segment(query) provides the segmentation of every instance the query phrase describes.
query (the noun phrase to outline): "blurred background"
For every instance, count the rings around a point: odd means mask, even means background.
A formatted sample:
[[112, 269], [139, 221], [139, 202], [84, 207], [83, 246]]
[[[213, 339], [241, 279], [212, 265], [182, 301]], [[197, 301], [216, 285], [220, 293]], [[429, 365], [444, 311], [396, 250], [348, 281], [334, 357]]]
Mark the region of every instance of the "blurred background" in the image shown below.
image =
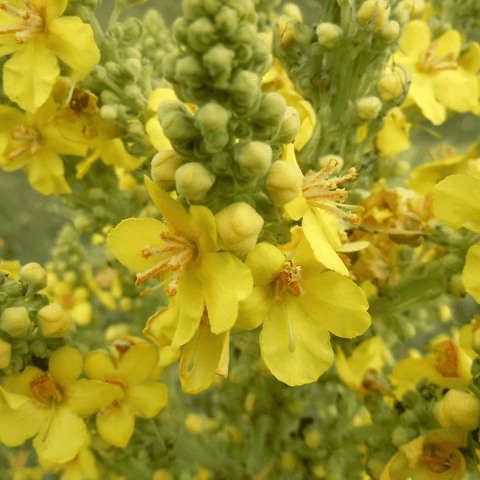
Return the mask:
[[[17, 259], [24, 263], [33, 261], [43, 263], [50, 259], [50, 251], [60, 228], [69, 220], [68, 212], [63, 209], [61, 199], [52, 197], [46, 197], [33, 190], [28, 183], [27, 175], [20, 170], [13, 172], [6, 172], [0, 169], [0, 236], [5, 242], [0, 251], [0, 257], [4, 259]], [[480, 133], [480, 119], [472, 114], [455, 116], [436, 129], [443, 138], [437, 138], [424, 130], [419, 130], [411, 135], [412, 148], [401, 154], [402, 159], [408, 160], [413, 167], [430, 160], [427, 154], [431, 149], [439, 156], [438, 147], [441, 143], [457, 148], [460, 154], [465, 153], [473, 141], [477, 139]], [[121, 14], [120, 21], [130, 15], [140, 17], [150, 8], [155, 8], [160, 11], [169, 26], [182, 13], [180, 1], [164, 0], [149, 0], [145, 4], [132, 7]], [[301, 8], [306, 22], [313, 25], [318, 21], [319, 5], [315, 0], [300, 0], [296, 2]], [[114, 5], [114, 0], [105, 0], [97, 10], [99, 20], [105, 27]]]

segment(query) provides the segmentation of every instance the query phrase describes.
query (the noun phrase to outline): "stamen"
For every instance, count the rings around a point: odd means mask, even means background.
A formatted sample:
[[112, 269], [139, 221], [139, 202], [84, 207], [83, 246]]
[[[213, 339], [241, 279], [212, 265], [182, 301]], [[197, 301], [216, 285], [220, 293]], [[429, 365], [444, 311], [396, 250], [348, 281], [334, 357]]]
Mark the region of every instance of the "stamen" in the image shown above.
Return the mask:
[[17, 125], [17, 131], [10, 134], [10, 137], [16, 142], [22, 145], [12, 152], [7, 156], [7, 160], [11, 161], [17, 158], [25, 153], [29, 151], [32, 156], [36, 154], [39, 150], [41, 146], [40, 141], [40, 136], [38, 132], [34, 129], [30, 127], [26, 127], [22, 125]]
[[304, 291], [300, 285], [301, 275], [301, 267], [296, 265], [295, 260], [291, 259], [286, 261], [282, 267], [279, 272], [279, 276], [276, 281], [276, 298], [279, 299], [281, 298], [284, 291], [286, 290], [293, 295], [298, 297], [304, 294]]
[[423, 71], [430, 74], [438, 72], [438, 71], [453, 70], [457, 69], [459, 67], [455, 61], [455, 56], [453, 51], [449, 51], [447, 54], [440, 57], [435, 57], [435, 53], [437, 50], [439, 45], [438, 41], [433, 41], [429, 46], [425, 52], [420, 59], [418, 66], [419, 70]]
[[14, 39], [14, 43], [21, 44], [28, 40], [38, 33], [42, 32], [45, 28], [45, 20], [32, 3], [28, 0], [23, 0], [23, 3], [25, 10], [11, 6], [4, 1], [0, 1], [0, 9], [13, 18], [22, 20], [24, 24], [19, 24], [0, 27], [0, 34], [15, 34]]
[[53, 399], [57, 400], [61, 400], [62, 396], [59, 390], [50, 374], [47, 372], [39, 375], [36, 378], [30, 382], [30, 387], [32, 394], [37, 401], [43, 405], [49, 405], [52, 403]]
[[335, 171], [338, 164], [337, 160], [331, 159], [325, 167], [319, 173], [309, 172], [305, 177], [305, 183], [302, 190], [305, 198], [310, 206], [321, 208], [336, 216], [347, 220], [354, 224], [358, 224], [361, 220], [354, 214], [345, 212], [340, 208], [345, 208], [359, 212], [363, 211], [362, 207], [342, 204], [349, 194], [342, 188], [337, 188], [338, 185], [346, 181], [355, 179], [357, 175], [355, 168], [351, 168], [346, 175], [327, 179], [326, 177]]
[[173, 275], [172, 275], [167, 278], [167, 279], [153, 287], [151, 289], [147, 289], [141, 292], [140, 291], [140, 296], [143, 297], [148, 295], [152, 293], [156, 290], [162, 287], [173, 278]]

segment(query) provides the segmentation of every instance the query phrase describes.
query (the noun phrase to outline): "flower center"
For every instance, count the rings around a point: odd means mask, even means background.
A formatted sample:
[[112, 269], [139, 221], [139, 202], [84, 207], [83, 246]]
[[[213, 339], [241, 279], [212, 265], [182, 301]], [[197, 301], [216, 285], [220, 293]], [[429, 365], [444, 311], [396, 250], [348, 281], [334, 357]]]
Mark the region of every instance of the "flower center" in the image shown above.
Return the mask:
[[197, 251], [197, 245], [189, 239], [179, 234], [173, 234], [167, 231], [160, 233], [159, 237], [165, 245], [157, 247], [144, 246], [141, 253], [142, 257], [146, 259], [150, 258], [163, 257], [163, 260], [152, 267], [137, 275], [136, 285], [140, 285], [152, 276], [167, 268], [171, 270], [173, 275], [166, 291], [167, 295], [172, 296], [176, 295], [177, 291], [178, 282], [185, 271], [190, 261], [194, 258]]
[[304, 290], [302, 288], [300, 284], [301, 276], [301, 267], [296, 265], [295, 260], [291, 259], [286, 261], [279, 271], [279, 275], [276, 280], [276, 298], [279, 299], [281, 298], [284, 291], [287, 291], [293, 295], [298, 297], [304, 294]]
[[435, 352], [439, 354], [436, 359], [435, 367], [443, 377], [452, 378], [460, 378], [459, 369], [459, 361], [458, 354], [456, 346], [454, 342], [450, 340], [445, 340], [445, 341], [436, 346]]
[[417, 67], [419, 70], [429, 74], [433, 74], [440, 71], [449, 70], [454, 70], [459, 67], [455, 61], [455, 55], [453, 51], [449, 51], [447, 54], [440, 57], [436, 57], [435, 54], [437, 50], [439, 45], [438, 41], [433, 41], [429, 46], [423, 55], [421, 56]]
[[30, 388], [33, 396], [40, 404], [45, 405], [51, 405], [54, 400], [58, 401], [62, 400], [62, 396], [60, 391], [58, 387], [55, 383], [51, 375], [47, 372], [39, 375], [33, 379], [30, 383]]
[[436, 474], [440, 474], [446, 472], [451, 468], [453, 460], [455, 456], [455, 447], [449, 443], [442, 444], [436, 443], [424, 445], [423, 454], [423, 459], [426, 466], [430, 471]]
[[22, 0], [25, 9], [17, 8], [10, 5], [4, 1], [0, 1], [0, 9], [13, 18], [22, 20], [22, 22], [17, 24], [4, 26], [0, 27], [0, 34], [14, 34], [14, 40], [16, 44], [21, 44], [33, 37], [35, 34], [43, 31], [45, 27], [45, 20], [41, 14], [36, 10], [34, 5], [28, 0]]
[[73, 293], [69, 292], [62, 295], [60, 301], [61, 305], [67, 309], [68, 309], [74, 306], [75, 300]]
[[20, 144], [18, 148], [10, 153], [7, 158], [11, 161], [17, 158], [28, 151], [29, 151], [32, 156], [38, 152], [40, 148], [40, 136], [38, 132], [34, 129], [30, 127], [26, 127], [22, 125], [17, 125], [17, 131], [10, 134], [10, 137], [16, 142]]
[[319, 172], [309, 171], [305, 177], [305, 182], [302, 190], [305, 198], [311, 207], [319, 207], [336, 216], [347, 220], [354, 224], [358, 224], [360, 221], [356, 214], [345, 212], [339, 208], [344, 208], [360, 212], [364, 211], [362, 207], [343, 204], [348, 195], [345, 189], [341, 188], [336, 188], [339, 184], [356, 178], [356, 172], [355, 168], [351, 167], [346, 175], [327, 179], [326, 177], [333, 173], [339, 162], [331, 158], [327, 165]]

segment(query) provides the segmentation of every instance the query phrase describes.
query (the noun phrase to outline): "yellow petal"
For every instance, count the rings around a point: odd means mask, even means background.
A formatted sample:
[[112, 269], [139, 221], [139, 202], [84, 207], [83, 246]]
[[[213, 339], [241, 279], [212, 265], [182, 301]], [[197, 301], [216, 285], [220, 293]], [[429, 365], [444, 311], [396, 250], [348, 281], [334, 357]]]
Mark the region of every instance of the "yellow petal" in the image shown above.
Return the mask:
[[435, 77], [433, 84], [434, 94], [437, 100], [449, 109], [457, 112], [464, 113], [468, 111], [475, 111], [479, 106], [478, 98], [479, 96], [479, 91], [477, 79], [475, 75], [467, 72], [459, 67], [457, 70], [439, 72]]
[[148, 135], [149, 135], [150, 141], [156, 150], [160, 151], [164, 150], [168, 150], [172, 148], [171, 143], [165, 135], [162, 129], [159, 121], [156, 116], [148, 120], [145, 126], [145, 129]]
[[433, 87], [430, 75], [426, 74], [412, 72], [412, 81], [410, 86], [409, 95], [419, 107], [421, 110], [423, 115], [435, 125], [439, 125], [445, 121], [446, 117], [446, 108], [439, 102], [435, 98]]
[[88, 432], [84, 421], [77, 415], [70, 411], [67, 407], [61, 405], [56, 407], [50, 420], [45, 421], [33, 441], [33, 445], [41, 461], [46, 461], [58, 464], [62, 464], [71, 460], [76, 456], [88, 437]]
[[257, 328], [264, 320], [270, 309], [273, 300], [271, 292], [270, 286], [265, 287], [254, 287], [248, 298], [240, 302], [238, 316], [235, 326], [241, 329], [248, 330]]
[[[178, 99], [173, 89], [169, 88], [158, 88], [151, 93], [149, 97], [148, 103], [148, 107], [151, 111], [156, 113], [160, 104], [164, 100], [178, 100]], [[170, 148], [172, 147], [167, 147]]]
[[[41, 129], [42, 145], [55, 153], [60, 154], [82, 156], [86, 155], [88, 149], [88, 145], [84, 143], [84, 136], [80, 122], [78, 124], [68, 125], [70, 124], [51, 125], [53, 124], [42, 125]], [[43, 106], [37, 113], [43, 114]], [[78, 138], [75, 138], [74, 133], [78, 133]], [[45, 117], [41, 119], [45, 122]]]
[[462, 44], [462, 40], [460, 34], [455, 30], [446, 30], [436, 41], [438, 42], [438, 46], [435, 52], [435, 57], [439, 58], [452, 52], [456, 59], [459, 55], [461, 50]]
[[45, 45], [50, 49], [63, 61], [75, 70], [82, 73], [90, 73], [100, 60], [100, 52], [95, 42], [93, 32], [91, 26], [83, 23], [80, 17], [70, 16], [66, 17], [55, 18], [48, 24], [45, 35]]
[[34, 4], [44, 8], [46, 13], [45, 15], [46, 19], [46, 23], [47, 23], [56, 18], [61, 16], [64, 12], [68, 4], [68, 0], [47, 0], [49, 1], [41, 0], [31, 0]]
[[202, 392], [211, 385], [215, 377], [215, 372], [220, 361], [224, 344], [227, 338], [227, 332], [216, 335], [206, 328], [200, 326], [192, 339], [185, 345], [180, 364], [180, 378], [183, 390], [188, 393], [195, 394]]
[[121, 139], [118, 137], [107, 142], [102, 149], [101, 154], [102, 161], [107, 165], [113, 165], [117, 168], [122, 168], [129, 171], [139, 168], [145, 160], [145, 157], [138, 158], [128, 153]]
[[2, 407], [0, 415], [0, 441], [9, 446], [19, 446], [29, 438], [33, 437], [38, 431], [47, 418], [48, 409], [40, 407], [32, 400], [28, 400], [16, 409], [11, 408], [6, 405]]
[[52, 195], [67, 194], [72, 192], [70, 187], [66, 181], [64, 175], [64, 167], [63, 162], [59, 155], [47, 149], [41, 148], [31, 159], [29, 168], [28, 169], [29, 181], [36, 190], [45, 195]]
[[56, 383], [60, 384], [63, 388], [67, 387], [77, 380], [83, 369], [83, 358], [80, 352], [76, 349], [68, 346], [64, 346], [53, 353], [49, 362], [49, 371]]
[[190, 226], [191, 224], [191, 233], [196, 239], [197, 245], [200, 251], [206, 251], [211, 252], [218, 251], [216, 225], [215, 218], [211, 210], [203, 206], [191, 206], [189, 212], [191, 219]]
[[56, 57], [42, 42], [32, 41], [28, 41], [22, 49], [14, 54], [12, 58], [7, 61], [4, 66], [4, 90], [6, 95], [23, 109], [32, 112], [39, 108], [48, 98], [56, 81], [60, 74], [60, 71]]
[[143, 247], [148, 246], [154, 247], [163, 245], [159, 234], [167, 230], [166, 226], [160, 221], [156, 219], [145, 217], [147, 218], [136, 219], [132, 218], [124, 220], [113, 229], [109, 233], [107, 237], [107, 245], [112, 253], [123, 265], [137, 273], [142, 272], [159, 263], [160, 259], [151, 257], [147, 259], [143, 258], [141, 254]]
[[443, 224], [454, 230], [465, 227], [475, 232], [480, 232], [480, 179], [464, 174], [456, 174], [448, 177], [438, 183], [433, 190], [433, 210], [438, 221]]
[[480, 68], [480, 45], [476, 42], [469, 42], [469, 48], [467, 52], [459, 59], [457, 63], [465, 70], [471, 73], [476, 74]]
[[296, 298], [287, 293], [284, 299], [275, 301], [271, 310], [264, 322], [259, 342], [262, 357], [273, 375], [279, 380], [291, 386], [301, 385], [314, 382], [330, 367], [334, 359], [328, 332], [314, 320], [311, 316], [298, 306]]
[[131, 404], [136, 408], [135, 413], [144, 418], [151, 418], [156, 416], [168, 403], [168, 391], [166, 386], [157, 382], [150, 381], [128, 388], [126, 392], [126, 397]]
[[231, 329], [235, 323], [238, 315], [238, 307], [239, 301], [246, 299], [250, 293], [253, 287], [253, 281], [251, 273], [248, 267], [241, 262], [237, 257], [227, 252], [220, 252], [216, 253], [208, 253], [201, 256], [201, 267], [199, 270], [199, 277], [201, 281], [205, 296], [205, 304], [208, 314], [210, 324], [213, 333], [218, 334]]
[[480, 243], [477, 243], [468, 250], [462, 276], [462, 282], [465, 288], [466, 292], [473, 296], [479, 305], [480, 303]]
[[339, 345], [337, 345], [335, 360], [336, 367], [340, 380], [352, 390], [354, 391], [358, 391], [360, 387], [362, 379], [355, 375], [351, 368], [354, 367], [353, 362], [349, 362], [346, 357], [345, 354]]
[[110, 406], [112, 402], [121, 400], [124, 396], [124, 390], [118, 386], [97, 380], [91, 380], [82, 378], [73, 383], [68, 389], [67, 394], [67, 399], [66, 404], [70, 410], [82, 416], [87, 416], [99, 411]]
[[18, 409], [20, 407], [25, 403], [31, 399], [26, 396], [9, 391], [0, 386], [0, 411], [3, 406], [7, 406], [14, 410]]
[[176, 299], [174, 296], [170, 301], [169, 307], [161, 310], [157, 312], [149, 318], [146, 324], [146, 328], [143, 330], [143, 334], [157, 345], [160, 347], [170, 345], [174, 337], [178, 321]]
[[109, 443], [118, 447], [122, 448], [126, 447], [133, 433], [135, 424], [135, 418], [133, 414], [126, 405], [118, 405], [120, 406], [115, 406], [106, 413], [100, 413], [97, 415], [96, 424], [99, 432], [103, 439]]
[[285, 255], [275, 246], [266, 242], [260, 242], [255, 246], [253, 250], [248, 253], [245, 263], [251, 270], [255, 286], [264, 287], [270, 284], [274, 279], [278, 277], [280, 268], [282, 267], [286, 260]]
[[158, 349], [156, 346], [145, 343], [141, 344], [135, 345], [127, 350], [118, 363], [117, 368], [117, 375], [124, 380], [125, 385], [130, 386], [137, 385], [147, 379], [157, 364], [159, 359]]
[[430, 43], [431, 39], [430, 29], [426, 23], [420, 20], [414, 20], [408, 23], [402, 36], [400, 42], [400, 48], [405, 54], [416, 59], [425, 52]]
[[18, 125], [24, 125], [26, 126], [30, 124], [30, 121], [25, 114], [16, 108], [4, 105], [0, 105], [0, 128], [10, 131], [15, 131]]
[[322, 326], [336, 335], [345, 338], [352, 338], [362, 334], [368, 329], [371, 323], [371, 318], [367, 311], [369, 305], [363, 290], [350, 279], [335, 272], [323, 272], [305, 275], [301, 281], [301, 285], [305, 291], [304, 295], [297, 298], [298, 304], [316, 320]]
[[42, 375], [44, 372], [37, 367], [27, 366], [21, 374], [8, 376], [4, 380], [4, 385], [5, 389], [11, 392], [28, 397], [32, 399], [34, 398], [32, 394], [30, 385], [31, 381], [35, 379], [38, 375]]
[[69, 310], [70, 315], [71, 315], [73, 320], [77, 325], [84, 326], [90, 324], [92, 317], [92, 305], [87, 301], [82, 301], [80, 302], [75, 302], [74, 306]]
[[116, 372], [116, 368], [111, 358], [104, 352], [95, 351], [90, 353], [87, 357], [85, 361], [84, 369], [89, 378], [98, 380], [115, 378]]

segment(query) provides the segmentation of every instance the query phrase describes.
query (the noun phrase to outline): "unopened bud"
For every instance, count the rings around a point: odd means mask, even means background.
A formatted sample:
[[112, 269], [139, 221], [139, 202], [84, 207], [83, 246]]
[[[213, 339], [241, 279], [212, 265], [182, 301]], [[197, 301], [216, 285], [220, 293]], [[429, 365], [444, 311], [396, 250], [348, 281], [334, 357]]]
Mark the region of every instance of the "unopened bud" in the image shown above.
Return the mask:
[[403, 0], [397, 5], [396, 10], [401, 9], [406, 10], [409, 14], [411, 18], [420, 15], [424, 12], [425, 8], [425, 0]]
[[377, 86], [378, 91], [382, 100], [386, 102], [397, 98], [403, 93], [404, 89], [404, 83], [401, 74], [398, 72], [394, 72], [384, 76], [378, 81]]
[[235, 159], [240, 165], [246, 174], [253, 177], [262, 176], [267, 172], [271, 164], [272, 158], [272, 147], [266, 143], [254, 141], [237, 148], [234, 155]]
[[125, 69], [131, 74], [133, 78], [138, 78], [141, 76], [142, 70], [142, 64], [140, 59], [134, 58], [129, 58], [125, 63]]
[[309, 431], [305, 434], [305, 442], [307, 446], [313, 449], [317, 449], [320, 444], [322, 439], [322, 436], [318, 430], [314, 429]]
[[316, 31], [320, 44], [329, 48], [333, 47], [337, 42], [343, 32], [341, 27], [339, 25], [329, 22], [325, 22], [318, 25]]
[[276, 143], [290, 143], [294, 141], [299, 131], [301, 125], [300, 116], [298, 112], [295, 107], [289, 106], [286, 109], [280, 128], [273, 140]]
[[288, 3], [282, 7], [282, 13], [300, 22], [304, 21], [303, 20], [303, 16], [302, 13], [300, 9], [297, 5], [292, 3]]
[[379, 98], [374, 96], [369, 97], [365, 97], [357, 101], [356, 103], [360, 118], [366, 120], [372, 120], [376, 118], [381, 110], [382, 104]]
[[44, 307], [38, 311], [38, 325], [43, 336], [51, 338], [57, 338], [64, 337], [68, 332], [72, 320], [70, 314], [65, 311], [59, 303], [53, 303]]
[[0, 339], [0, 369], [6, 368], [9, 366], [11, 359], [11, 345], [7, 342], [2, 339]]
[[27, 308], [23, 306], [18, 307], [11, 307], [6, 309], [2, 314], [0, 318], [0, 328], [7, 333], [13, 337], [21, 337], [27, 333], [31, 324]]
[[366, 0], [362, 5], [359, 10], [358, 14], [358, 18], [361, 23], [366, 26], [369, 30], [374, 31], [380, 30], [388, 18], [390, 11], [390, 9], [386, 1], [387, 0]]
[[289, 471], [294, 471], [298, 463], [298, 459], [292, 453], [288, 452], [285, 452], [281, 454], [281, 464], [283, 468]]
[[380, 31], [379, 34], [382, 38], [388, 42], [390, 42], [398, 38], [398, 37], [400, 33], [400, 25], [397, 21], [393, 20], [387, 21]]
[[33, 293], [46, 287], [47, 285], [47, 273], [40, 264], [33, 262], [25, 265], [20, 269], [19, 274], [19, 278], [28, 285], [29, 289], [29, 293]]
[[339, 156], [330, 154], [331, 155], [326, 155], [320, 158], [319, 161], [319, 168], [322, 169], [329, 165], [332, 160], [336, 162], [336, 166], [334, 172], [332, 173], [338, 174], [341, 170], [343, 168], [344, 162], [343, 158]]
[[223, 248], [227, 250], [232, 250], [246, 253], [254, 248], [261, 230], [263, 229], [264, 220], [251, 206], [244, 202], [238, 202], [230, 205], [215, 216], [218, 238]]
[[155, 184], [165, 191], [169, 191], [175, 188], [175, 171], [183, 165], [183, 161], [179, 154], [172, 150], [164, 150], [157, 153], [153, 158], [151, 164], [151, 176]]
[[103, 105], [100, 109], [99, 113], [101, 118], [107, 122], [113, 122], [117, 119], [118, 115], [118, 111], [115, 105]]
[[215, 175], [208, 170], [203, 164], [196, 162], [191, 162], [183, 165], [175, 171], [175, 175], [176, 189], [179, 194], [185, 196], [189, 201], [196, 202], [202, 202], [205, 198], [207, 193], [215, 182]]
[[284, 160], [281, 160], [274, 162], [266, 176], [266, 188], [269, 195], [275, 205], [280, 207], [285, 205], [295, 199], [301, 192], [303, 180], [303, 175], [298, 167]]
[[452, 429], [460, 429], [470, 431], [476, 429], [478, 426], [480, 414], [480, 403], [478, 399], [468, 392], [451, 389], [447, 392], [445, 396], [434, 408], [434, 414], [437, 419], [443, 428]]

